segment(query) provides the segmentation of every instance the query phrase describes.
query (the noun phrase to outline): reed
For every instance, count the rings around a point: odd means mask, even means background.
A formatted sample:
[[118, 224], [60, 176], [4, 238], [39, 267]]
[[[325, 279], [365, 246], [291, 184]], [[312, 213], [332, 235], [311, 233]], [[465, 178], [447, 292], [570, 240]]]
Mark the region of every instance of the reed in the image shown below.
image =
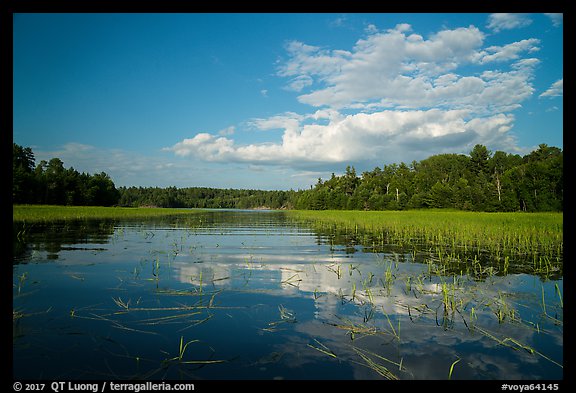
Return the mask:
[[530, 346], [510, 337], [498, 338], [495, 333], [492, 333], [485, 329], [477, 327], [478, 330], [487, 337], [495, 341], [502, 346], [509, 347], [515, 350], [519, 350], [521, 349], [531, 354], [532, 355], [539, 356], [545, 359], [559, 367], [563, 369], [563, 365], [549, 357], [536, 350]]
[[457, 363], [461, 361], [461, 360], [459, 357], [457, 360], [452, 363], [450, 367], [448, 376], [448, 380], [450, 380], [452, 379], [452, 375], [453, 373], [454, 367]]
[[506, 271], [510, 268], [508, 256], [530, 256], [535, 258], [534, 268], [543, 274], [557, 268], [552, 261], [561, 264], [563, 253], [563, 213], [493, 213], [437, 210], [414, 210], [412, 211], [287, 211], [287, 215], [295, 220], [309, 222], [318, 228], [330, 231], [340, 230], [348, 234], [368, 233], [381, 244], [396, 244], [416, 249], [424, 247], [433, 247], [435, 256], [441, 265], [453, 260], [464, 260], [467, 253], [474, 251], [478, 257], [487, 252], [498, 260], [504, 258], [504, 267]]
[[320, 342], [316, 339], [313, 340], [320, 346], [316, 346], [309, 343], [307, 345], [312, 348], [320, 352], [333, 358], [338, 358], [336, 354], [325, 345]]
[[364, 362], [364, 363], [355, 362], [373, 370], [380, 375], [385, 378], [391, 380], [399, 380], [399, 377], [390, 371], [390, 369], [384, 365], [384, 363], [378, 361], [383, 361], [398, 367], [399, 370], [402, 370], [402, 364], [390, 360], [384, 357], [373, 352], [361, 349], [357, 347], [352, 347], [352, 348]]
[[203, 364], [201, 365], [222, 363], [226, 360], [185, 360], [184, 357], [188, 347], [190, 344], [199, 343], [201, 340], [191, 340], [185, 343], [183, 336], [181, 336], [179, 346], [178, 354], [174, 357], [165, 359], [162, 363], [165, 368], [175, 363], [180, 364]]
[[17, 291], [18, 297], [21, 293], [21, 291], [24, 284], [28, 277], [28, 273], [27, 272], [23, 272], [22, 274], [18, 276], [18, 284]]
[[286, 279], [281, 281], [281, 284], [284, 284], [289, 285], [294, 287], [298, 287], [300, 282], [302, 281], [298, 273], [296, 273]]
[[563, 305], [562, 294], [557, 283], [555, 283], [555, 290], [558, 297], [559, 298], [560, 306], [563, 310]]
[[342, 317], [338, 319], [342, 319], [343, 323], [332, 323], [331, 325], [339, 329], [345, 330], [350, 336], [350, 340], [355, 340], [357, 335], [361, 334], [361, 337], [374, 335], [379, 333], [378, 329], [365, 323], [363, 324], [357, 323], [347, 318]]
[[261, 329], [268, 332], [275, 332], [279, 330], [281, 325], [288, 323], [297, 323], [296, 317], [294, 311], [287, 309], [284, 305], [279, 305], [278, 308], [280, 315], [280, 320], [268, 323], [268, 327]]
[[389, 316], [384, 310], [384, 308], [382, 308], [383, 313], [385, 316], [389, 325], [391, 330], [387, 332], [393, 335], [398, 341], [399, 343], [400, 339], [400, 319], [398, 319], [398, 326], [396, 330]]

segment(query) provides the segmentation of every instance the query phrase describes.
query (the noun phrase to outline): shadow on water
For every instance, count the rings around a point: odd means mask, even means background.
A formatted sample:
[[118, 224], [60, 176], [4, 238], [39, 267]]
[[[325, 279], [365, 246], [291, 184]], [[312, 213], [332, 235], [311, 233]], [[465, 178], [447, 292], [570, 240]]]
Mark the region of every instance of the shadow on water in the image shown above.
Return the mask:
[[388, 244], [381, 236], [333, 227], [319, 228], [290, 219], [281, 212], [215, 211], [183, 217], [157, 218], [144, 220], [63, 222], [25, 227], [13, 226], [13, 328], [14, 378], [21, 379], [448, 379], [557, 379], [563, 378], [563, 283], [561, 259], [538, 266], [522, 256], [493, 255], [477, 249], [468, 251]]

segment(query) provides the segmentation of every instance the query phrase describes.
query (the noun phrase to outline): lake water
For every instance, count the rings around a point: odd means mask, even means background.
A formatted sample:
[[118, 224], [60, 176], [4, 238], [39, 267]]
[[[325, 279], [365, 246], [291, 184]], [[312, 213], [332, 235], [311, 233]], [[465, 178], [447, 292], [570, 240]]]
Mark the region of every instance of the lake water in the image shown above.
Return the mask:
[[554, 380], [563, 378], [563, 276], [532, 275], [521, 270], [498, 274], [478, 262], [472, 275], [469, 270], [448, 273], [430, 262], [425, 250], [404, 250], [394, 245], [375, 247], [362, 243], [357, 237], [316, 230], [309, 225], [288, 219], [283, 212], [253, 211], [210, 211], [183, 217], [141, 220], [64, 223], [14, 230], [13, 289], [13, 374], [15, 379], [114, 379], [176, 380], [181, 379], [417, 379], [445, 379]]

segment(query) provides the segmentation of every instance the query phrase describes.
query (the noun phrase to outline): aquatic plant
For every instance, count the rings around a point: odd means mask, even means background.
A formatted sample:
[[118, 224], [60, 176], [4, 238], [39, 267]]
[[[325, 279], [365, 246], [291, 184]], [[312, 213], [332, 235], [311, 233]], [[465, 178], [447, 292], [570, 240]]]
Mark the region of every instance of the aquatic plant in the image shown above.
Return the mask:
[[529, 257], [534, 261], [533, 271], [540, 274], [561, 273], [563, 250], [563, 213], [491, 213], [433, 210], [417, 210], [415, 211], [290, 211], [286, 213], [291, 219], [310, 223], [320, 230], [333, 234], [339, 232], [349, 235], [353, 234], [355, 239], [362, 239], [363, 235], [373, 240], [365, 244], [373, 248], [377, 243], [381, 246], [396, 244], [400, 247], [410, 247], [412, 251], [412, 258], [415, 259], [417, 250], [432, 246], [434, 259], [441, 268], [448, 268], [451, 261], [463, 262], [471, 258], [482, 259], [484, 255], [490, 255], [497, 261], [503, 260], [502, 270], [507, 273], [512, 268], [509, 257]]
[[309, 343], [307, 345], [312, 348], [315, 349], [320, 352], [333, 358], [338, 358], [336, 354], [325, 345], [321, 343], [321, 342], [314, 338], [314, 342], [315, 342], [320, 346], [316, 346]]
[[191, 340], [184, 343], [184, 339], [181, 335], [179, 346], [178, 353], [175, 357], [165, 359], [162, 363], [165, 367], [169, 366], [173, 363], [182, 364], [211, 364], [222, 363], [226, 360], [192, 360], [184, 358], [186, 351], [189, 345], [195, 343], [199, 343], [201, 340]]
[[461, 361], [461, 360], [459, 357], [457, 360], [452, 363], [450, 367], [448, 376], [448, 380], [450, 380], [452, 379], [452, 375], [453, 373], [454, 367], [457, 363]]
[[362, 363], [354, 361], [354, 362], [362, 365], [367, 367], [371, 369], [383, 377], [390, 380], [399, 380], [399, 377], [392, 372], [381, 361], [397, 366], [399, 370], [402, 370], [402, 363], [395, 362], [388, 359], [371, 351], [370, 351], [356, 347], [351, 347], [360, 357], [365, 363]]

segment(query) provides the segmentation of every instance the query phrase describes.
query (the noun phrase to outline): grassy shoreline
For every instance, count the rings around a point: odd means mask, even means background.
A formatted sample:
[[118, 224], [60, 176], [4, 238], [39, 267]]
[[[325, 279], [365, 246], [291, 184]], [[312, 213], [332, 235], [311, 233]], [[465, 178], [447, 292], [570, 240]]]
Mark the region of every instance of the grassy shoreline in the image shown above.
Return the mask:
[[194, 214], [203, 211], [198, 209], [154, 208], [111, 207], [91, 206], [69, 206], [47, 205], [13, 205], [13, 222], [45, 222], [63, 220], [107, 219], [116, 219], [139, 218], [153, 217], [173, 215], [177, 215]]
[[431, 245], [441, 245], [451, 247], [475, 248], [499, 253], [505, 250], [526, 255], [540, 255], [544, 254], [558, 256], [563, 254], [563, 213], [479, 212], [444, 210], [409, 210], [407, 211], [289, 211], [289, 215], [296, 219], [310, 222], [321, 227], [332, 226], [352, 232], [364, 231], [380, 235], [383, 241], [407, 245], [416, 241]]
[[320, 220], [337, 224], [351, 226], [360, 226], [366, 229], [386, 229], [397, 225], [406, 226], [420, 225], [424, 223], [431, 228], [439, 227], [458, 226], [470, 224], [498, 225], [506, 229], [506, 226], [515, 225], [526, 227], [557, 230], [562, 234], [563, 220], [563, 212], [536, 212], [532, 213], [512, 212], [476, 212], [455, 210], [431, 209], [429, 210], [377, 211], [327, 210], [301, 210], [287, 211], [291, 215], [300, 219]]

